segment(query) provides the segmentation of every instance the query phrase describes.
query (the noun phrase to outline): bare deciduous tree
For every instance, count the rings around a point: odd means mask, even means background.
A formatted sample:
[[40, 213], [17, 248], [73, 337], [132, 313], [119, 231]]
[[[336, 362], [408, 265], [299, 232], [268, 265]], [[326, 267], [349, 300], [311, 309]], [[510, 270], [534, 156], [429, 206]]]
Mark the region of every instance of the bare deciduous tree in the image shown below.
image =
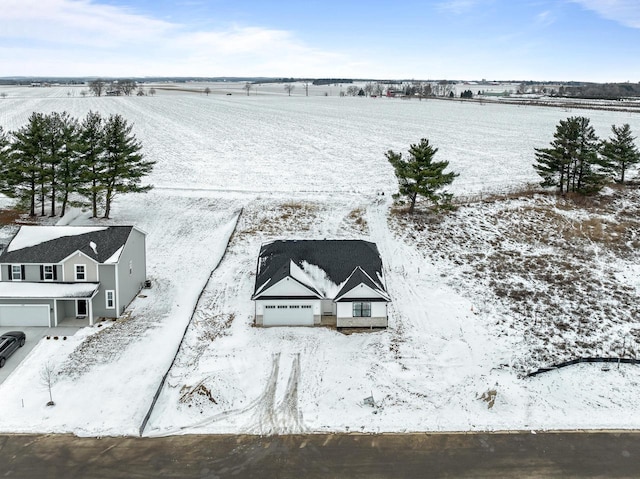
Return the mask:
[[250, 92], [252, 88], [252, 84], [250, 82], [246, 82], [243, 87], [243, 88], [246, 92], [248, 97], [250, 94]]
[[149, 95], [153, 96], [157, 93], [156, 92], [155, 88], [151, 87], [153, 88], [150, 88], [148, 94], [149, 92]]
[[291, 92], [295, 89], [295, 85], [291, 83], [287, 83], [284, 86], [284, 90], [289, 94], [287, 95], [291, 96]]
[[55, 368], [51, 362], [46, 362], [42, 367], [40, 371], [40, 381], [43, 386], [48, 390], [50, 398], [46, 405], [51, 406], [55, 405], [52, 396], [52, 387], [55, 382], [55, 372], [56, 374]]
[[105, 86], [105, 85], [104, 81], [100, 79], [95, 79], [97, 80], [90, 81], [88, 85], [91, 92], [96, 96], [101, 96], [104, 90]]
[[206, 87], [204, 90], [204, 94], [205, 92], [207, 96], [210, 94], [211, 90], [209, 87]]

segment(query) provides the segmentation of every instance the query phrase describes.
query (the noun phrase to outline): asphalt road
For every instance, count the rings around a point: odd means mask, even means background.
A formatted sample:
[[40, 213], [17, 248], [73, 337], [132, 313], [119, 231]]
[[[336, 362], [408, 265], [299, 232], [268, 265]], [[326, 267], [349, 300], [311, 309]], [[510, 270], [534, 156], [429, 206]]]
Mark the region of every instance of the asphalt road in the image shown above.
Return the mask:
[[570, 478], [640, 478], [640, 433], [599, 432], [595, 433], [502, 433], [365, 435], [347, 434], [328, 435], [324, 434], [262, 437], [254, 436], [204, 436], [192, 435], [161, 438], [82, 438], [66, 435], [0, 435], [0, 477], [37, 479], [41, 478], [90, 479], [113, 478], [196, 478], [203, 479], [226, 478], [411, 478], [418, 477], [465, 478], [536, 478], [547, 477]]

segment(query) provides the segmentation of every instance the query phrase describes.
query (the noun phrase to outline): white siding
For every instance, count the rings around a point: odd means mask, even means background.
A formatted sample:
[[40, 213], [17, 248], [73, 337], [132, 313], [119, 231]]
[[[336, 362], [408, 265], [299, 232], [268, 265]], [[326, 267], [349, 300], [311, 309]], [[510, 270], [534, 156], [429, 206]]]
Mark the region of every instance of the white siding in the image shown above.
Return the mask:
[[376, 327], [387, 327], [387, 302], [371, 302], [371, 317], [353, 317], [353, 302], [337, 302], [337, 327], [367, 327], [371, 326]]
[[362, 283], [356, 286], [351, 290], [344, 294], [341, 298], [347, 299], [348, 298], [381, 298], [382, 296], [378, 293], [368, 286]]
[[291, 278], [287, 277], [260, 293], [260, 296], [311, 296], [315, 294], [310, 290]]

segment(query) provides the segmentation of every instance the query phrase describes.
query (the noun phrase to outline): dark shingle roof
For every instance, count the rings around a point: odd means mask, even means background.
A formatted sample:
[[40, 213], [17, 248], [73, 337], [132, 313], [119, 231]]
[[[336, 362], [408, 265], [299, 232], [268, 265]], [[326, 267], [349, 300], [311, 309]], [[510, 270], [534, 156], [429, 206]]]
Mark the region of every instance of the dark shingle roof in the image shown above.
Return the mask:
[[328, 279], [335, 284], [339, 285], [346, 281], [356, 268], [360, 267], [375, 283], [375, 289], [385, 290], [384, 286], [379, 279], [382, 275], [382, 262], [377, 247], [375, 243], [359, 240], [278, 240], [263, 245], [259, 255], [254, 294], [262, 290], [268, 281], [271, 286], [290, 274], [290, 265], [292, 261], [301, 268], [303, 261], [316, 266], [324, 271]]
[[[19, 263], [23, 264], [34, 263], [58, 263], [76, 251], [80, 251], [101, 264], [111, 257], [121, 247], [126, 243], [133, 226], [109, 226], [104, 229], [70, 236], [64, 236], [34, 245], [11, 251], [11, 242], [0, 256], [0, 263]], [[54, 226], [31, 227], [32, 228], [57, 228]], [[91, 246], [92, 241], [96, 246], [96, 252]], [[20, 234], [19, 230], [14, 239]]]

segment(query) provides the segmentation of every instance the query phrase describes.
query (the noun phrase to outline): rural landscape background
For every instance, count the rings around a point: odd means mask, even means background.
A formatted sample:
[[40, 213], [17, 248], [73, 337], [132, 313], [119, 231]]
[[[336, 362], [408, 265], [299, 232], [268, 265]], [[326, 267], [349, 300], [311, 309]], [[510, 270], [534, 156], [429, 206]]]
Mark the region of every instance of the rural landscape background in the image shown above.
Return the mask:
[[[24, 124], [32, 112], [66, 111], [79, 118], [91, 111], [120, 114], [131, 123], [147, 157], [158, 162], [147, 181], [155, 186], [149, 193], [119, 196], [114, 205], [110, 224], [134, 224], [147, 232], [148, 275], [154, 286], [132, 303], [130, 316], [100, 328], [86, 328], [64, 341], [43, 341], [0, 388], [5, 415], [0, 429], [21, 432], [72, 432], [79, 435], [138, 434], [160, 380], [171, 364], [194, 307], [196, 312], [144, 433], [152, 436], [193, 432], [268, 433], [335, 431], [349, 432], [606, 428], [638, 428], [637, 394], [640, 377], [637, 366], [585, 364], [526, 378], [527, 374], [549, 365], [583, 356], [636, 357], [640, 339], [638, 327], [638, 188], [610, 188], [590, 199], [556, 197], [535, 186], [534, 148], [547, 147], [559, 120], [575, 115], [588, 116], [600, 137], [608, 138], [611, 125], [629, 123], [633, 132], [640, 132], [640, 117], [628, 110], [580, 109], [580, 103], [559, 107], [432, 99], [341, 96], [347, 85], [309, 86], [296, 82], [290, 97], [280, 83], [260, 85], [247, 96], [243, 82], [151, 83], [156, 95], [114, 97], [81, 95], [86, 85], [0, 86], [0, 126], [9, 131]], [[251, 296], [257, 253], [262, 242], [282, 238], [362, 238], [378, 243], [392, 300], [388, 330], [347, 335], [328, 329], [254, 328]], [[460, 175], [451, 186], [458, 210], [438, 216], [424, 211], [410, 217], [392, 203], [398, 183], [384, 153], [403, 150], [425, 136]], [[39, 382], [39, 370], [52, 360], [59, 374], [54, 389], [56, 408], [45, 408], [48, 393]], [[76, 209], [62, 221], [71, 224], [105, 223]], [[8, 241], [16, 228], [3, 225], [0, 240]], [[12, 207], [13, 201], [0, 197], [0, 207]], [[375, 406], [362, 402], [372, 395]], [[496, 87], [517, 89], [517, 84]]]

